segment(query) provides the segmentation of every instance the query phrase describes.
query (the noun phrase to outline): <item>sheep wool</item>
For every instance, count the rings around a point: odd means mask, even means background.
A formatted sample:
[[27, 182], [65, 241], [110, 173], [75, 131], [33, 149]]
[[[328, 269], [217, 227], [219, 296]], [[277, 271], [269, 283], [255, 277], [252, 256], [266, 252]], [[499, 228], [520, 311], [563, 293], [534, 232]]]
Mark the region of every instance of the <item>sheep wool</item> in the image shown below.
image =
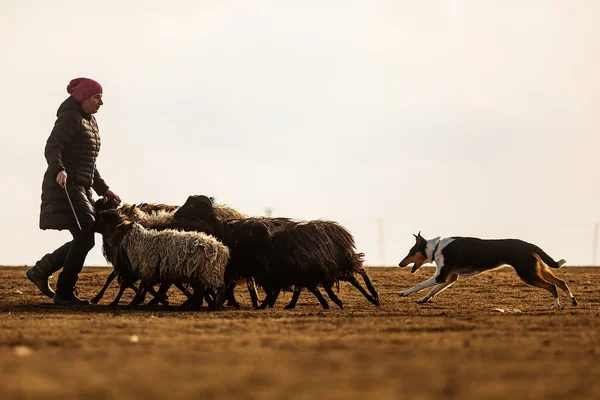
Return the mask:
[[134, 271], [140, 278], [188, 282], [199, 282], [207, 288], [217, 289], [224, 286], [224, 278], [225, 268], [229, 259], [229, 249], [211, 236], [200, 232], [187, 232], [167, 229], [163, 231], [149, 230], [137, 223], [132, 223], [127, 232], [123, 238], [122, 245], [127, 254]]
[[148, 213], [138, 207], [133, 206], [128, 209], [124, 207], [124, 211], [122, 214], [126, 216], [130, 221], [139, 223], [139, 224], [148, 229], [158, 227], [164, 227], [174, 223], [174, 211], [170, 210], [158, 210]]

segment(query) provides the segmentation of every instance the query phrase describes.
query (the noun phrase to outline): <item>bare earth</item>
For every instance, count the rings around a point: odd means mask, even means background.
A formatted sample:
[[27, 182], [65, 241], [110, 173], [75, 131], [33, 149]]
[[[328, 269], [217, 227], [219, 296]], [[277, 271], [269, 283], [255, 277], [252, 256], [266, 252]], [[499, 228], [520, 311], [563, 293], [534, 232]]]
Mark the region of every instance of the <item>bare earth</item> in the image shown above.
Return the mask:
[[[374, 398], [407, 399], [600, 399], [600, 268], [562, 268], [556, 275], [565, 279], [580, 302], [576, 308], [560, 293], [564, 311], [551, 310], [552, 300], [548, 292], [524, 285], [509, 268], [458, 281], [455, 285], [426, 305], [415, 304], [421, 293], [402, 299], [396, 293], [432, 275], [432, 268], [424, 268], [414, 275], [398, 268], [374, 268], [368, 269], [383, 303], [378, 310], [348, 284], [342, 284], [340, 295], [346, 308], [322, 310], [310, 293], [303, 293], [295, 311], [282, 309], [292, 295], [285, 292], [273, 310], [252, 311], [247, 293], [238, 288], [237, 295], [244, 308], [238, 310], [187, 312], [160, 308], [110, 308], [105, 305], [117, 294], [114, 282], [100, 305], [74, 309], [52, 306], [50, 299], [42, 297], [24, 276], [25, 268], [1, 267], [0, 272], [0, 399], [107, 399], [111, 398], [174, 399], [182, 398], [207, 399], [242, 398], [261, 399], [370, 399]], [[86, 268], [80, 277], [80, 296], [90, 299], [100, 288], [110, 268]], [[172, 305], [184, 301], [180, 294], [171, 291]], [[122, 305], [132, 298], [131, 294], [124, 296]]]

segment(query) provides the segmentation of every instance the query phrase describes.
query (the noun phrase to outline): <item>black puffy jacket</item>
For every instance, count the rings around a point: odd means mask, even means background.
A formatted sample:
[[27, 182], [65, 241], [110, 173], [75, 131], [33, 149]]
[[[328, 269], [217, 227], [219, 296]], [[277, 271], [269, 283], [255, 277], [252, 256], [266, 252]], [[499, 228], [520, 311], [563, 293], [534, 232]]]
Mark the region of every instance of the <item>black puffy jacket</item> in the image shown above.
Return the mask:
[[84, 112], [79, 102], [71, 96], [62, 103], [57, 112], [57, 119], [45, 147], [45, 155], [48, 165], [43, 179], [42, 186], [40, 224], [40, 229], [67, 229], [76, 228], [76, 222], [71, 209], [64, 189], [60, 187], [56, 181], [57, 174], [63, 169], [67, 174], [67, 189], [81, 225], [95, 222], [95, 215], [91, 188], [99, 195], [103, 195], [109, 188], [100, 175], [96, 167], [96, 161], [100, 148], [100, 139], [98, 127], [95, 118], [91, 115]]

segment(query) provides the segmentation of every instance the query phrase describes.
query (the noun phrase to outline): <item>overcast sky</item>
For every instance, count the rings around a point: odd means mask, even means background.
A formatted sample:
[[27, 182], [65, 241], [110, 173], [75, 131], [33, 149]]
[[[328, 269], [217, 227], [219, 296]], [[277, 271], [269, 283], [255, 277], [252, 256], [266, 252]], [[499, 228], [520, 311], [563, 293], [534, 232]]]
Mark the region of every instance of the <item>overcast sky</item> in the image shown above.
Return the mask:
[[[270, 206], [274, 215], [308, 219], [322, 218], [340, 221], [352, 231], [369, 264], [397, 264], [413, 243], [412, 234], [422, 229], [424, 237], [463, 235], [524, 238], [541, 246], [556, 259], [565, 258], [572, 264], [593, 262], [595, 224], [600, 221], [600, 168], [598, 159], [600, 116], [600, 1], [398, 1], [105, 1], [100, 2], [3, 0], [0, 4], [0, 135], [0, 160], [3, 194], [0, 198], [1, 264], [29, 265], [70, 238], [68, 232], [42, 231], [38, 228], [41, 182], [47, 164], [42, 153], [70, 78], [89, 76], [104, 85], [104, 105], [96, 115], [103, 141], [97, 167], [111, 188], [125, 201], [182, 204], [189, 194], [207, 194], [249, 215], [260, 215]], [[104, 265], [99, 245], [88, 255], [87, 265]]]

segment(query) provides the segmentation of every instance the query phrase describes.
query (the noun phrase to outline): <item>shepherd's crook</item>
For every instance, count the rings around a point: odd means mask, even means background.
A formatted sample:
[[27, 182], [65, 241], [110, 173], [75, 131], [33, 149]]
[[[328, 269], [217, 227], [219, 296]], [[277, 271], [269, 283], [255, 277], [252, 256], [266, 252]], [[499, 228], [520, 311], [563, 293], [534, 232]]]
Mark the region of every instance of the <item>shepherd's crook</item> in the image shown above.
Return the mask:
[[68, 192], [66, 182], [64, 186], [63, 186], [72, 211], [74, 216], [77, 223], [77, 225], [80, 231], [82, 230], [79, 220], [77, 216], [71, 200]]

